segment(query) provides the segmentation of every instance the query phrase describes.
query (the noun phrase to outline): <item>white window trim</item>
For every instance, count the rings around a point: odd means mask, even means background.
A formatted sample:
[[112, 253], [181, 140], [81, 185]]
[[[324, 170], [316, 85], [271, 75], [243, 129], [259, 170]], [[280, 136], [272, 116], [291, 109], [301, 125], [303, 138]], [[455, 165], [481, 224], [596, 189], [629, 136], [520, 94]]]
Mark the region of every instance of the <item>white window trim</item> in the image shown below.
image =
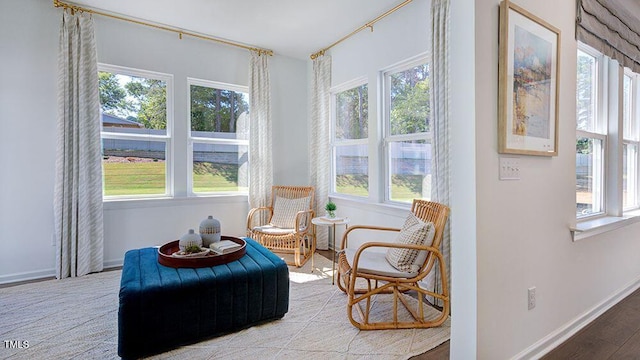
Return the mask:
[[165, 81], [166, 87], [166, 118], [167, 122], [166, 131], [166, 135], [131, 134], [106, 132], [101, 130], [101, 139], [111, 139], [134, 140], [163, 142], [166, 144], [165, 151], [165, 164], [166, 168], [165, 179], [165, 194], [149, 195], [145, 194], [135, 195], [119, 195], [105, 196], [103, 193], [103, 202], [130, 200], [161, 199], [172, 198], [174, 195], [174, 157], [173, 146], [174, 140], [173, 135], [174, 117], [174, 79], [173, 75], [164, 73], [114, 65], [102, 63], [98, 63], [98, 71], [103, 72], [161, 80]]
[[[580, 43], [578, 47], [581, 51], [600, 58], [603, 63], [601, 69], [603, 78], [599, 85], [603, 94], [599, 101], [603, 108], [598, 111], [599, 116], [607, 116], [602, 118], [617, 119], [607, 123], [610, 140], [606, 148], [611, 150], [606, 159], [608, 163], [616, 165], [606, 167], [605, 186], [605, 191], [612, 196], [605, 200], [606, 211], [598, 216], [579, 218], [575, 226], [570, 227], [572, 241], [582, 240], [640, 222], [640, 207], [622, 210], [622, 159], [623, 143], [640, 144], [640, 139], [632, 139], [624, 138], [623, 131], [623, 112], [620, 106], [624, 105], [621, 97], [623, 92], [623, 76], [626, 70], [622, 70], [616, 61], [607, 58], [596, 52], [589, 47]], [[636, 120], [634, 126], [639, 127], [640, 111], [639, 106], [640, 102], [639, 85], [636, 79], [640, 78], [639, 74], [634, 74], [632, 102], [632, 115]], [[581, 132], [577, 131], [577, 137]]]
[[[201, 192], [193, 192], [193, 147], [194, 143], [201, 143], [217, 145], [237, 145], [249, 147], [249, 140], [200, 137], [191, 137], [191, 85], [245, 93], [249, 95], [249, 87], [245, 86], [194, 78], [187, 77], [187, 112], [186, 116], [187, 120], [187, 143], [188, 147], [187, 152], [187, 191], [188, 197], [212, 197], [223, 196], [248, 195], [248, 191]], [[251, 100], [249, 97], [249, 107]]]
[[379, 117], [382, 123], [382, 146], [383, 152], [381, 160], [385, 163], [381, 166], [384, 170], [382, 177], [378, 179], [384, 188], [382, 203], [394, 206], [398, 206], [406, 208], [410, 208], [411, 204], [403, 202], [395, 201], [391, 200], [391, 168], [389, 155], [390, 143], [397, 142], [415, 140], [423, 140], [427, 143], [431, 143], [432, 137], [432, 132], [427, 132], [410, 134], [394, 135], [390, 135], [390, 83], [389, 79], [390, 75], [402, 71], [427, 63], [431, 73], [431, 66], [427, 52], [418, 55], [397, 63], [380, 71], [380, 75], [379, 79], [381, 92], [380, 96], [382, 98]]

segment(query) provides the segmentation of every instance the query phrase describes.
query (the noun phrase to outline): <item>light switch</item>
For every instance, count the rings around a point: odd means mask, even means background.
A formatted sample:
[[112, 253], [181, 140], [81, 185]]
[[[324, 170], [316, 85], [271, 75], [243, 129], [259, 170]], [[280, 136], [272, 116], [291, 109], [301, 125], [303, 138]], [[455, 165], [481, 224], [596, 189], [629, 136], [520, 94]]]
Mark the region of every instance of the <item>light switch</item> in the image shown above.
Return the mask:
[[520, 180], [520, 159], [516, 157], [500, 157], [499, 172], [499, 180]]

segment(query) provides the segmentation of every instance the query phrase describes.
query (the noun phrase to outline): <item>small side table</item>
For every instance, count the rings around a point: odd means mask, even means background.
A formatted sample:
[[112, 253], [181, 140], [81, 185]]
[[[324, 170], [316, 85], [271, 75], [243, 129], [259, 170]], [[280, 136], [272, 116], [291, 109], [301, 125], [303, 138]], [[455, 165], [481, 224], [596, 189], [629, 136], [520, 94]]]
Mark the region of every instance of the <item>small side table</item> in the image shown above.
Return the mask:
[[335, 267], [336, 239], [336, 225], [345, 225], [345, 229], [348, 227], [349, 219], [345, 218], [330, 219], [325, 217], [317, 217], [312, 219], [312, 223], [317, 226], [326, 226], [330, 228], [329, 235], [329, 247], [332, 252], [332, 285], [336, 284], [335, 283]]

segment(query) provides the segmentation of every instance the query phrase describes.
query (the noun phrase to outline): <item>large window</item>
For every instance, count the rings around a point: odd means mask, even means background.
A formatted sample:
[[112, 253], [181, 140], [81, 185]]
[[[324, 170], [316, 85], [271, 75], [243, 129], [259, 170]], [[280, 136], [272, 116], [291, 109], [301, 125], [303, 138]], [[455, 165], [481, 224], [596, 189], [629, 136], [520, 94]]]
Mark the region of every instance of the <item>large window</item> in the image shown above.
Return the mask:
[[99, 69], [99, 87], [102, 118], [102, 138], [104, 193], [104, 198], [166, 196], [171, 194], [170, 162], [171, 117], [172, 75], [163, 74], [100, 64]]
[[431, 165], [431, 129], [429, 99], [429, 67], [424, 58], [418, 61], [413, 61], [383, 72], [384, 96], [384, 111], [383, 115], [385, 134], [384, 138], [385, 156], [385, 201], [409, 203], [415, 198], [430, 199]]
[[223, 193], [248, 193], [248, 156], [249, 134], [249, 105], [248, 90], [244, 87], [188, 78], [190, 112], [189, 116], [190, 122], [189, 183], [192, 194]]
[[369, 180], [368, 173], [369, 169], [368, 142], [368, 88], [367, 84], [354, 85], [350, 83], [332, 91], [332, 109], [334, 122], [332, 142], [333, 156], [333, 192], [345, 195], [368, 197], [369, 193]]
[[583, 217], [603, 212], [605, 143], [607, 131], [606, 124], [603, 120], [602, 109], [603, 102], [600, 96], [602, 67], [601, 62], [601, 57], [584, 51], [579, 50], [577, 57], [577, 107], [576, 174], [576, 189], [577, 217]]
[[638, 119], [638, 75], [619, 66], [617, 62], [580, 43], [577, 55], [577, 97], [576, 186], [577, 218], [585, 220], [591, 217], [606, 215], [618, 216], [625, 211], [639, 209], [638, 181], [640, 141], [640, 125]]

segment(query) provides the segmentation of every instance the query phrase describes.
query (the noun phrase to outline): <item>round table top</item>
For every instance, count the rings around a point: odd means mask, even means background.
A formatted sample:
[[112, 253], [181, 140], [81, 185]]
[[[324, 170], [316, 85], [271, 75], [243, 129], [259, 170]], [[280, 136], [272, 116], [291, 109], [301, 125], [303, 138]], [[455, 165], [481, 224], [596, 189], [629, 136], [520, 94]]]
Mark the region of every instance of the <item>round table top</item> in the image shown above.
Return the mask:
[[315, 225], [327, 226], [336, 225], [341, 225], [348, 224], [350, 220], [348, 218], [344, 217], [337, 217], [332, 219], [325, 217], [327, 216], [324, 216], [320, 217], [316, 217], [312, 219], [312, 223]]

